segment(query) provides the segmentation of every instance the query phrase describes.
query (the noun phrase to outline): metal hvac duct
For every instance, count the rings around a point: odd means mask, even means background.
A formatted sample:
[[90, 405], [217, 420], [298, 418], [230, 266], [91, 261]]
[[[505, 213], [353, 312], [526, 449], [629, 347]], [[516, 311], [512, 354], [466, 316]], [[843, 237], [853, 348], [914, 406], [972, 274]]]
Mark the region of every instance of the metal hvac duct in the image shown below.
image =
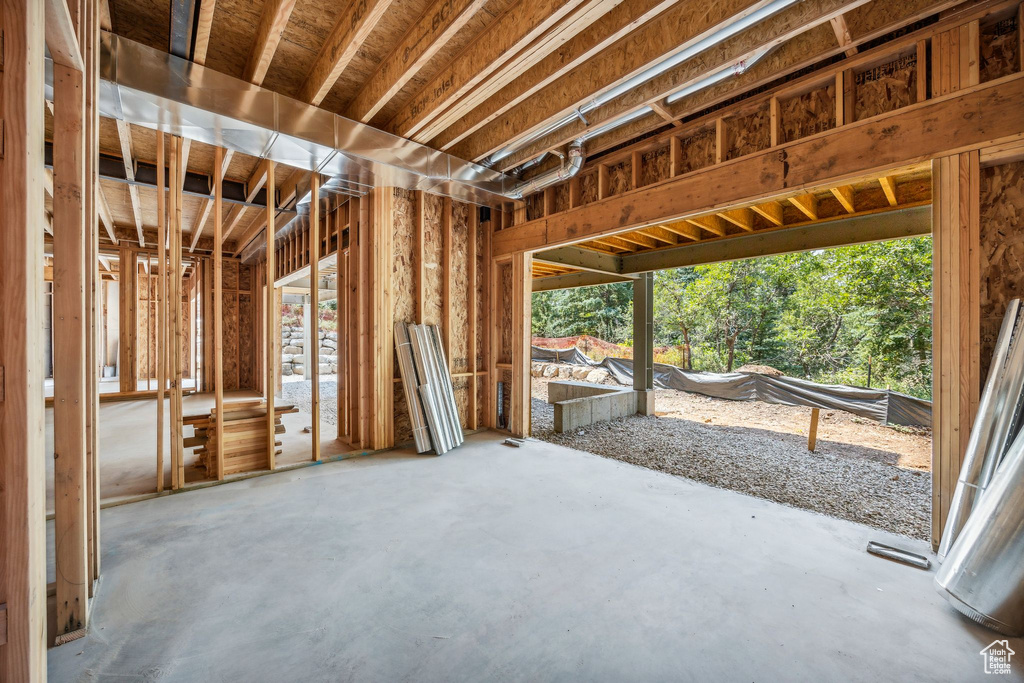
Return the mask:
[[[519, 182], [515, 178], [388, 133], [105, 31], [101, 35], [99, 105], [101, 115], [307, 170], [315, 170], [364, 193], [368, 188], [387, 186], [428, 191], [471, 203], [488, 204], [505, 197]], [[47, 95], [52, 99], [52, 62], [47, 60]]]
[[965, 453], [964, 460], [953, 496], [937, 554], [940, 561], [947, 555], [974, 509], [979, 503], [1009, 445], [1015, 437], [1021, 413], [1021, 400], [1024, 395], [1024, 310], [1019, 299], [1013, 299], [1008, 305], [994, 351], [992, 362]]
[[970, 618], [1001, 633], [1013, 636], [1024, 635], [1024, 433], [1016, 438], [996, 472], [987, 490], [981, 498], [940, 568], [935, 579], [937, 589], [959, 611]]

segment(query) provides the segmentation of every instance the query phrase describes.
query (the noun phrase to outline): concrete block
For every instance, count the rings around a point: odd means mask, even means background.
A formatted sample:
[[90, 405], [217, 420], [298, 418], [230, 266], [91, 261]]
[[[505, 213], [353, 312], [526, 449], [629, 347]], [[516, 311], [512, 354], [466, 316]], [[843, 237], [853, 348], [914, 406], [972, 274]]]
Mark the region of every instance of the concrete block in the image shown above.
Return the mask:
[[636, 413], [643, 415], [655, 415], [655, 391], [652, 390], [636, 391]]
[[612, 406], [614, 395], [603, 395], [590, 398], [589, 401], [591, 408], [591, 424], [603, 421], [608, 421], [613, 417], [612, 412]]
[[623, 391], [609, 396], [608, 399], [610, 406], [610, 419], [620, 418], [636, 413], [636, 399], [633, 391]]

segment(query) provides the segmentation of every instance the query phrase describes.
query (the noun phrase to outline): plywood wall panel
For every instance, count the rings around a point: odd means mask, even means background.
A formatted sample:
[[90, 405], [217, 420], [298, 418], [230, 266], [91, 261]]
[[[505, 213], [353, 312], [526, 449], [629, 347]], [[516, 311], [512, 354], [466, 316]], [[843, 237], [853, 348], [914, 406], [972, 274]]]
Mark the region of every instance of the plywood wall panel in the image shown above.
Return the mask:
[[632, 163], [630, 159], [608, 167], [608, 196], [612, 196], [624, 193], [632, 189]]
[[670, 165], [670, 155], [668, 147], [663, 147], [658, 149], [643, 153], [641, 157], [640, 172], [640, 185], [645, 186], [670, 177], [671, 172]]
[[392, 291], [394, 311], [394, 321], [415, 322], [416, 306], [416, 279], [417, 275], [415, 257], [416, 226], [415, 221], [415, 196], [412, 191], [396, 188], [394, 200], [394, 234], [392, 244], [393, 251], [392, 266]]
[[510, 262], [499, 264], [497, 281], [500, 310], [495, 313], [499, 318], [500, 336], [498, 346], [496, 363], [512, 363], [512, 290], [513, 286], [512, 267]]
[[588, 173], [579, 177], [580, 189], [580, 205], [582, 206], [598, 200], [598, 182], [596, 173]]
[[715, 160], [715, 150], [716, 146], [714, 129], [705, 127], [681, 139], [680, 144], [680, 172], [684, 174], [712, 165]]
[[917, 100], [917, 58], [915, 52], [870, 69], [856, 72], [854, 76], [855, 92], [855, 121], [868, 118], [914, 104]]
[[254, 322], [254, 317], [251, 294], [245, 293], [238, 295], [238, 337], [239, 341], [238, 356], [239, 369], [238, 374], [239, 388], [249, 388], [254, 386], [255, 376], [255, 364], [252, 360], [255, 358], [254, 337], [249, 331], [253, 330]]
[[770, 145], [770, 122], [769, 105], [765, 104], [746, 114], [725, 119], [725, 142], [724, 159], [733, 159], [767, 149]]
[[835, 85], [831, 84], [779, 102], [780, 122], [780, 142], [790, 142], [834, 128], [836, 124], [836, 108]]
[[230, 391], [239, 389], [240, 333], [238, 322], [239, 313], [238, 306], [238, 296], [235, 291], [225, 292], [223, 294], [223, 314], [224, 318], [223, 337], [223, 350], [224, 356], [223, 365], [224, 391]]

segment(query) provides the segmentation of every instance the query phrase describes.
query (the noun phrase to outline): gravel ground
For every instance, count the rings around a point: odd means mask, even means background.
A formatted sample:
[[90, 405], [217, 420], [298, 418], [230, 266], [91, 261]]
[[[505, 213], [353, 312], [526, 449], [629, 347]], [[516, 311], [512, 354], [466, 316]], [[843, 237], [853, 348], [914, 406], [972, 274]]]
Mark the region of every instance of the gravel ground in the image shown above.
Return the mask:
[[[337, 388], [335, 375], [321, 377], [320, 382], [320, 405], [321, 421], [334, 425], [337, 420]], [[294, 404], [302, 411], [308, 415], [312, 415], [311, 390], [312, 384], [310, 380], [284, 382], [282, 386], [282, 398], [285, 402]]]
[[589, 426], [574, 433], [560, 434], [553, 433], [553, 406], [533, 397], [533, 436], [550, 442], [785, 504], [848, 520], [919, 539], [930, 539], [931, 473], [904, 468], [872, 459], [806, 451], [806, 437], [789, 438], [769, 431], [739, 427], [715, 425], [678, 417], [633, 416]]

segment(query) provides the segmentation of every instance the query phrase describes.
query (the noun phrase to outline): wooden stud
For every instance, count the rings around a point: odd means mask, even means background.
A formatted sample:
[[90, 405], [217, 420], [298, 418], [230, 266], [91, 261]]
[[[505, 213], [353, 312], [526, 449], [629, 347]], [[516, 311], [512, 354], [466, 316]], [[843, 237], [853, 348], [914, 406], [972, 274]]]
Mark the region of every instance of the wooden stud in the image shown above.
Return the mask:
[[425, 204], [423, 191], [417, 189], [414, 193], [414, 216], [416, 240], [414, 246], [414, 258], [416, 266], [416, 284], [415, 321], [419, 324], [424, 324], [424, 308], [426, 301], [426, 279], [424, 253], [424, 249], [426, 237], [425, 230]]
[[669, 138], [670, 146], [670, 177], [674, 177], [680, 174], [681, 170], [682, 157], [681, 140], [678, 136], [673, 135]]
[[[581, 187], [578, 175], [573, 177], [569, 181], [569, 198], [570, 208], [574, 208], [580, 205]], [[500, 224], [500, 219], [501, 209], [492, 209], [498, 213]], [[492, 217], [492, 224], [494, 223], [494, 219]]]
[[215, 408], [217, 415], [215, 445], [215, 457], [218, 480], [224, 480], [224, 420], [223, 391], [224, 387], [223, 302], [223, 243], [222, 236], [223, 228], [222, 209], [223, 161], [224, 149], [218, 146], [214, 150], [215, 157], [214, 170], [214, 242], [213, 265], [213, 335]]
[[928, 40], [922, 39], [917, 42], [916, 49], [917, 67], [916, 102], [924, 102], [928, 97], [928, 87], [929, 81], [927, 77], [928, 69], [928, 52], [927, 50]]
[[0, 524], [4, 570], [0, 572], [1, 621], [5, 624], [0, 647], [0, 680], [39, 682], [46, 680], [46, 584], [45, 415], [43, 404], [42, 355], [40, 289], [43, 278], [43, 169], [44, 121], [38, 109], [44, 97], [44, 5], [38, 2], [5, 3], [0, 15], [4, 69], [0, 74], [0, 118], [3, 122], [4, 153], [0, 158], [0, 233], [4, 247], [0, 251], [0, 308], [5, 318], [0, 330], [0, 476], [3, 485]]
[[[856, 120], [856, 84], [854, 74], [852, 69], [848, 69], [842, 72], [843, 94], [843, 108], [842, 113], [843, 121], [843, 125], [853, 124]], [[839, 115], [839, 110], [837, 110], [837, 119]]]
[[275, 469], [276, 461], [275, 426], [275, 394], [278, 372], [277, 365], [280, 357], [278, 351], [280, 336], [277, 330], [277, 321], [280, 316], [280, 308], [276, 294], [277, 290], [272, 273], [276, 272], [274, 255], [276, 231], [275, 216], [275, 162], [268, 159], [266, 178], [266, 244], [268, 279], [266, 286], [266, 336], [265, 340], [266, 360], [265, 394], [267, 427], [267, 467], [271, 470]]
[[477, 333], [478, 302], [477, 271], [477, 237], [479, 214], [479, 208], [471, 204], [468, 208], [467, 233], [467, 238], [469, 242], [469, 253], [467, 267], [467, 302], [468, 306], [467, 347], [468, 351], [467, 358], [470, 373], [469, 390], [469, 414], [467, 418], [468, 429], [473, 430], [477, 429], [478, 416], [477, 397], [477, 358], [478, 354]]
[[780, 130], [781, 120], [779, 108], [779, 102], [778, 97], [772, 96], [769, 101], [769, 115], [770, 137], [770, 146], [774, 147], [781, 143]]
[[[157, 418], [156, 449], [157, 454], [156, 467], [157, 492], [163, 492], [165, 484], [165, 457], [164, 448], [165, 418], [164, 414], [167, 377], [167, 316], [168, 286], [167, 272], [165, 186], [164, 182], [165, 160], [165, 144], [163, 131], [156, 131], [156, 146], [157, 242], [156, 246], [158, 287], [156, 345], [157, 355], [157, 376], [156, 399]], [[124, 273], [125, 264], [122, 260], [121, 268]]]
[[452, 346], [451, 312], [452, 306], [451, 296], [452, 280], [452, 200], [446, 196], [442, 201], [441, 228], [442, 250], [442, 272], [443, 270], [441, 335], [449, 367], [449, 371], [453, 371], [452, 364], [453, 360], [451, 352]]
[[714, 163], [717, 164], [721, 163], [726, 157], [724, 126], [724, 119], [720, 117], [715, 120], [715, 146]]
[[642, 154], [638, 151], [634, 151], [631, 156], [631, 189], [638, 189], [641, 185], [641, 176]]
[[[598, 184], [598, 200], [608, 197], [609, 183], [609, 170], [607, 164], [599, 164], [597, 172]], [[516, 224], [520, 223], [517, 219]]]
[[820, 412], [819, 408], [812, 408], [808, 433], [808, 445], [807, 447], [810, 452], [814, 452], [816, 447], [817, 433]]
[[311, 172], [309, 229], [313, 236], [309, 241], [308, 257], [310, 270], [310, 304], [312, 311], [310, 317], [312, 329], [310, 341], [313, 345], [311, 360], [311, 366], [309, 370], [311, 382], [311, 402], [312, 422], [311, 426], [312, 448], [312, 462], [321, 461], [320, 425], [319, 349], [319, 290], [320, 230], [320, 207], [319, 203], [320, 179], [318, 172]]
[[88, 566], [86, 412], [86, 361], [84, 343], [88, 331], [86, 323], [86, 256], [84, 207], [82, 200], [86, 182], [84, 126], [85, 106], [83, 73], [54, 64], [54, 285], [53, 289], [54, 449], [55, 512], [56, 612], [58, 638], [69, 639], [88, 627]]

